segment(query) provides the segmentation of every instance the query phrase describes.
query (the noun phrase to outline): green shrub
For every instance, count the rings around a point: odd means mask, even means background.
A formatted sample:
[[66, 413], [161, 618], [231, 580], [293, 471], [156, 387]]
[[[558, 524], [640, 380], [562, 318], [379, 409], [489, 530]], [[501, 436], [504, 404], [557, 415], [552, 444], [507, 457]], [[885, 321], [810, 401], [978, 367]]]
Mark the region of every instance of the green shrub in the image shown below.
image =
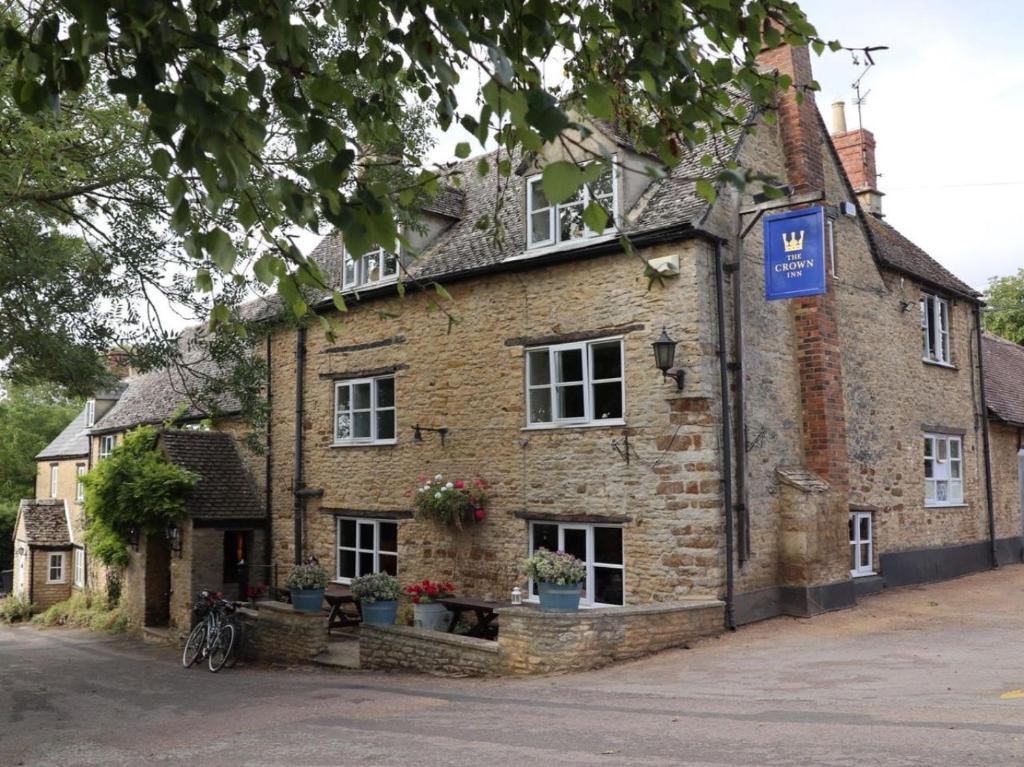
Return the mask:
[[12, 595], [0, 600], [0, 623], [14, 623], [29, 620], [35, 608], [27, 599], [16, 595]]
[[127, 617], [122, 607], [118, 604], [111, 604], [103, 593], [89, 591], [75, 593], [68, 599], [53, 605], [32, 619], [33, 624], [50, 627], [59, 625], [120, 633], [126, 629], [128, 624]]

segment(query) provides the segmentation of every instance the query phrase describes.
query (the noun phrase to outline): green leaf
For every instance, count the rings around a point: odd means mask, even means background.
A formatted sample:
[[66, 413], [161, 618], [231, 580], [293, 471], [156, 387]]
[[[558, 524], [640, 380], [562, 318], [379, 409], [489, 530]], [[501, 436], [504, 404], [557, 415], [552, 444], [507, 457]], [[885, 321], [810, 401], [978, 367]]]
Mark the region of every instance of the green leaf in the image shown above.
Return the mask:
[[434, 282], [434, 286], [435, 292], [443, 299], [447, 301], [452, 301], [452, 298], [448, 291], [439, 283]]
[[230, 272], [234, 265], [237, 256], [235, 247], [228, 234], [218, 227], [205, 235], [206, 247], [216, 265], [225, 273]]
[[585, 105], [588, 112], [595, 117], [604, 120], [611, 120], [613, 117], [613, 107], [608, 88], [600, 83], [592, 82], [587, 85], [585, 89]]
[[151, 154], [151, 163], [155, 171], [162, 177], [166, 178], [170, 170], [172, 159], [169, 153], [164, 148], [158, 148]]
[[177, 207], [183, 200], [187, 191], [187, 186], [183, 177], [178, 174], [169, 180], [166, 186], [165, 194], [170, 204]]
[[592, 202], [587, 205], [583, 212], [583, 220], [585, 224], [592, 232], [599, 233], [605, 232], [608, 222], [608, 214], [599, 202]]
[[455, 152], [456, 157], [460, 159], [466, 159], [471, 154], [471, 148], [469, 142], [460, 142], [456, 145]]
[[263, 284], [268, 286], [272, 285], [275, 279], [275, 268], [277, 259], [268, 253], [264, 253], [256, 261], [253, 266], [253, 271], [257, 279]]
[[698, 179], [696, 183], [696, 190], [702, 197], [710, 203], [714, 203], [716, 199], [717, 195], [713, 184], [706, 179]]
[[209, 293], [213, 291], [213, 282], [210, 273], [207, 269], [201, 268], [197, 270], [195, 281], [197, 289], [202, 292]]
[[542, 187], [545, 195], [549, 201], [556, 204], [566, 201], [577, 193], [584, 182], [584, 176], [580, 168], [576, 164], [566, 161], [556, 161], [545, 166], [542, 172]]

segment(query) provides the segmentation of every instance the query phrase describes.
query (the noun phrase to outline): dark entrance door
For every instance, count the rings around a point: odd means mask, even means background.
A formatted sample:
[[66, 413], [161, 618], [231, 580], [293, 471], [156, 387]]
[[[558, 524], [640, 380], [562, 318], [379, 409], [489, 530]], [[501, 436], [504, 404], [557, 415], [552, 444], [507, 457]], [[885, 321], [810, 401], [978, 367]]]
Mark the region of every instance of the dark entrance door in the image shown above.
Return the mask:
[[248, 598], [247, 593], [249, 582], [249, 560], [251, 545], [251, 531], [243, 530], [229, 530], [224, 532], [223, 551], [223, 587], [227, 597], [243, 600]]
[[146, 626], [161, 627], [169, 625], [171, 584], [170, 565], [170, 548], [168, 540], [162, 534], [146, 535], [145, 598], [145, 622]]

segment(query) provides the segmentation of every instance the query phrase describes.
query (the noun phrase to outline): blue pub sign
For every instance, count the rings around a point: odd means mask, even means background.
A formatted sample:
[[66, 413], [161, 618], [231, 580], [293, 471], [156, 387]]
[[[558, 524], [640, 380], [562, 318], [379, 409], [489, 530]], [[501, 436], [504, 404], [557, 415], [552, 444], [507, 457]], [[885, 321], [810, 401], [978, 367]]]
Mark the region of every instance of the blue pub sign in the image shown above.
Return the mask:
[[765, 216], [764, 223], [766, 300], [776, 300], [821, 294], [826, 292], [824, 213], [821, 206]]

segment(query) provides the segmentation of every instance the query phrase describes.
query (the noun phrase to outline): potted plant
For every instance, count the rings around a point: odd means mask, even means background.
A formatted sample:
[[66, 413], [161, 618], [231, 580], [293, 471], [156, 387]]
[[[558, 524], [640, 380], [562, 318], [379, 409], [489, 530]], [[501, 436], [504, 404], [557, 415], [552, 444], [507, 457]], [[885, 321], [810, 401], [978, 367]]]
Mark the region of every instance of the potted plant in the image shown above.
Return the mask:
[[297, 611], [304, 612], [320, 612], [324, 594], [328, 581], [328, 573], [317, 563], [313, 562], [294, 566], [289, 573], [286, 584], [290, 591], [292, 607]]
[[538, 585], [541, 609], [547, 611], [578, 611], [580, 595], [580, 586], [586, 579], [586, 564], [574, 556], [562, 551], [553, 552], [544, 548], [540, 548], [524, 561], [522, 568], [525, 575], [534, 580]]
[[461, 529], [466, 526], [482, 522], [486, 519], [489, 498], [486, 489], [486, 483], [478, 478], [470, 482], [459, 479], [447, 482], [442, 474], [438, 474], [432, 479], [421, 476], [417, 486], [412, 492], [416, 519], [430, 521], [438, 525]]
[[451, 582], [432, 582], [428, 578], [418, 583], [407, 586], [402, 590], [410, 596], [414, 606], [414, 626], [432, 630], [443, 630], [450, 619], [449, 611], [436, 600], [453, 597], [456, 589]]
[[384, 572], [378, 572], [354, 578], [351, 584], [352, 594], [359, 602], [364, 623], [379, 625], [392, 625], [396, 622], [398, 602], [401, 592], [400, 584], [394, 576]]

